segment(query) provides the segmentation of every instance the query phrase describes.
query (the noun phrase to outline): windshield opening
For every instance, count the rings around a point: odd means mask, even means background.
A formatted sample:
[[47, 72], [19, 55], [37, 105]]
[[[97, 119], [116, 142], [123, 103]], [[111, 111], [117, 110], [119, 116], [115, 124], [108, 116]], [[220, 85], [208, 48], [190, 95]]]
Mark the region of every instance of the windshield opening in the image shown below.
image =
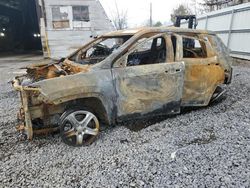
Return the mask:
[[80, 64], [87, 65], [85, 64], [92, 65], [98, 63], [104, 60], [105, 59], [112, 53], [123, 45], [127, 40], [131, 38], [131, 36], [120, 36], [116, 37], [103, 37], [99, 38], [99, 40], [94, 41], [91, 43], [86, 47], [80, 50], [79, 50], [68, 59], [72, 61], [73, 61]]

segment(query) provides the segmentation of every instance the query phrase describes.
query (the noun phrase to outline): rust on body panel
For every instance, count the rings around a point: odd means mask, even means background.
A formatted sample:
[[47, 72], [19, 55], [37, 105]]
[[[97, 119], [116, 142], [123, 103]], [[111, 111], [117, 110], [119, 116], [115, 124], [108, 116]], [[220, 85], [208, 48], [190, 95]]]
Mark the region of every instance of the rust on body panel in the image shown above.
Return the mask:
[[216, 87], [223, 83], [225, 78], [224, 71], [224, 69], [219, 66], [214, 64], [210, 65], [195, 64], [197, 65], [187, 66], [186, 67], [186, 71], [184, 84], [182, 102], [183, 105], [191, 105], [188, 103], [193, 103], [193, 105], [197, 105], [198, 106], [203, 105], [207, 105], [209, 102], [214, 91], [215, 91]]
[[[208, 41], [212, 41], [212, 36], [204, 34], [186, 33], [177, 36], [177, 41], [178, 41], [177, 45], [179, 53], [178, 59], [185, 62], [185, 75], [183, 91], [182, 102], [182, 106], [203, 106], [208, 105], [217, 87], [225, 83], [225, 74], [229, 68], [226, 62], [220, 59], [221, 55], [216, 55], [223, 53], [220, 51], [216, 51], [216, 49], [213, 45], [215, 44]], [[183, 39], [182, 37], [195, 40], [199, 40], [201, 44], [201, 48], [205, 51], [204, 57], [187, 58], [183, 58]]]
[[78, 65], [67, 59], [62, 63], [64, 64], [60, 65], [57, 63], [45, 64], [44, 66], [43, 64], [36, 66], [34, 65], [26, 67], [28, 75], [34, 79], [37, 80], [45, 79], [49, 79], [69, 75], [75, 74], [81, 72], [88, 72], [90, 68], [90, 66], [88, 65]]
[[[29, 139], [33, 139], [33, 134], [40, 134], [58, 130], [60, 118], [67, 110], [77, 106], [84, 106], [89, 108], [94, 114], [98, 114], [98, 118], [107, 124], [115, 124], [121, 119], [125, 119], [129, 116], [134, 117], [147, 115], [174, 114], [179, 113], [182, 106], [207, 106], [218, 86], [231, 83], [232, 74], [231, 61], [227, 54], [226, 49], [218, 38], [213, 32], [201, 30], [194, 30], [179, 28], [163, 28], [140, 28], [135, 30], [119, 31], [108, 33], [88, 43], [64, 60], [57, 62], [43, 63], [26, 67], [27, 71], [26, 75], [16, 77], [13, 81], [13, 87], [21, 93], [21, 109], [19, 115], [21, 122], [18, 130], [25, 133]], [[157, 37], [165, 39], [165, 43], [166, 60], [162, 62], [153, 63], [148, 60], [145, 64], [133, 66], [128, 65], [128, 55], [137, 47], [139, 39], [154, 39]], [[104, 41], [107, 37], [125, 38], [124, 43], [105, 58], [96, 63], [87, 63], [92, 57], [86, 57], [86, 50], [93, 47], [100, 42]], [[193, 57], [184, 57], [182, 37], [193, 39], [197, 39], [202, 41], [201, 47], [206, 49], [206, 57], [198, 57], [196, 53]], [[176, 37], [176, 46], [173, 45], [172, 37]]]
[[182, 93], [183, 84], [184, 68], [184, 63], [165, 63], [161, 64], [149, 65], [144, 66], [134, 67], [127, 67], [124, 69], [118, 68], [113, 70], [116, 80], [116, 86], [119, 97], [117, 104], [118, 108], [118, 116], [124, 116], [122, 115], [137, 113], [146, 114], [155, 110], [160, 109], [165, 105], [174, 101], [176, 102], [180, 101]]

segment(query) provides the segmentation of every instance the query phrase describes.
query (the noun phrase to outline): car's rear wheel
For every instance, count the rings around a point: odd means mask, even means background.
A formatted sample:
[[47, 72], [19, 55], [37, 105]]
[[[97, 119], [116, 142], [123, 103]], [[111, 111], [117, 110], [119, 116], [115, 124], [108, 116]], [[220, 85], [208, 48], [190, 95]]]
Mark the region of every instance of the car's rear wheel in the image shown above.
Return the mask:
[[77, 109], [79, 110], [71, 110], [67, 111], [61, 116], [60, 129], [61, 137], [63, 142], [69, 145], [73, 146], [77, 146], [77, 147], [90, 145], [95, 139], [99, 133], [99, 122], [97, 117], [91, 112], [87, 110], [82, 110]]

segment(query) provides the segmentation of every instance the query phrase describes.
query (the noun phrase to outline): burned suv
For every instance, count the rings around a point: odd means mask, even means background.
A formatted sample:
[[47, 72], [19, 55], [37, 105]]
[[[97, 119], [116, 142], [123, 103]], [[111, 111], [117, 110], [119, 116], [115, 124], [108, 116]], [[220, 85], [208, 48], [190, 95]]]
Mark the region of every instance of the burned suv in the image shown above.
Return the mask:
[[27, 67], [27, 74], [13, 79], [13, 85], [16, 90], [20, 91], [22, 103], [18, 117], [20, 124], [17, 128], [24, 135], [31, 140], [34, 134], [46, 133], [60, 130], [62, 140], [67, 144], [75, 146], [87, 145], [93, 142], [99, 132], [100, 124], [112, 125], [125, 120], [151, 116], [180, 113], [180, 108], [186, 106], [207, 106], [211, 101], [219, 98], [224, 92], [221, 85], [230, 83], [232, 75], [231, 60], [225, 46], [219, 38], [212, 32], [200, 30], [194, 30], [169, 27], [165, 28], [144, 28], [132, 30], [117, 31], [100, 36], [84, 46], [66, 58], [54, 63], [32, 65]]

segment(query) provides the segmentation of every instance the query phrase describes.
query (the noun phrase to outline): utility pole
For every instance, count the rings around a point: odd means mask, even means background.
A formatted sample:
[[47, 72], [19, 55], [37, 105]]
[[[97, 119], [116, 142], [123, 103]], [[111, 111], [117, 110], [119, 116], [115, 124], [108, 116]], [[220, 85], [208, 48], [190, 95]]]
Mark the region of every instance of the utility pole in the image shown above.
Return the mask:
[[151, 28], [153, 24], [152, 23], [152, 2], [150, 2], [150, 26]]
[[195, 13], [196, 17], [197, 15], [197, 2], [198, 1], [194, 0]]

